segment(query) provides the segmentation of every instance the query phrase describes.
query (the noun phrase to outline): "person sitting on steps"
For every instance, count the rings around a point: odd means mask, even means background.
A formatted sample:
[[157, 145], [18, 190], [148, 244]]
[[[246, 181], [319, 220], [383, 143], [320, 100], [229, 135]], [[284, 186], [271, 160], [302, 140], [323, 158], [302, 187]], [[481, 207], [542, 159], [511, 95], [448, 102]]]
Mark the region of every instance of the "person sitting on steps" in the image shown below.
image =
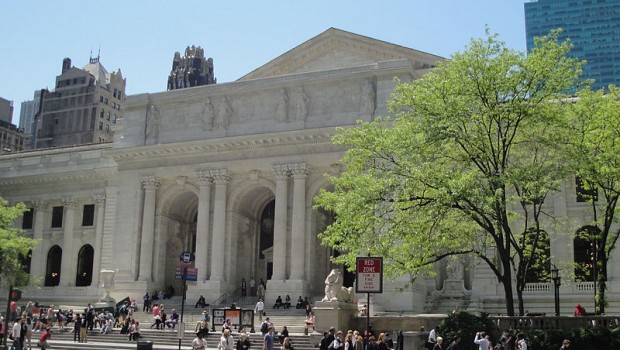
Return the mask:
[[278, 296], [273, 307], [275, 309], [279, 309], [282, 305], [282, 300], [281, 296]]

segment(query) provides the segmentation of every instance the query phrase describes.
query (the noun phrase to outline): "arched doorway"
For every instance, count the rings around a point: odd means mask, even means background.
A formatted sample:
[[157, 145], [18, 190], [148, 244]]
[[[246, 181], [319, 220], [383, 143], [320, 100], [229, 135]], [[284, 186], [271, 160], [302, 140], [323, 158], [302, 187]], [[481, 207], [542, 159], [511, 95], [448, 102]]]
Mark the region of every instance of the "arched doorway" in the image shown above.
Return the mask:
[[46, 268], [45, 282], [45, 286], [58, 286], [60, 281], [61, 264], [62, 254], [62, 249], [57, 245], [55, 245], [48, 250]]
[[92, 282], [92, 275], [94, 256], [94, 250], [92, 246], [86, 243], [80, 250], [78, 256], [77, 272], [75, 286], [90, 286]]

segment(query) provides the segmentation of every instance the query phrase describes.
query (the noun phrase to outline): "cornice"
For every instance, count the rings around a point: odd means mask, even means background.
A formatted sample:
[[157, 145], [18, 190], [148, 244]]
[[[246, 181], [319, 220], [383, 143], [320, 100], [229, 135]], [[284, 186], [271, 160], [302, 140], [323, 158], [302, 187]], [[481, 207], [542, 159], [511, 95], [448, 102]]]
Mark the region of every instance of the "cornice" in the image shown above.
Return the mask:
[[221, 139], [210, 139], [195, 141], [173, 143], [112, 150], [107, 151], [106, 155], [112, 157], [119, 165], [124, 162], [131, 162], [139, 160], [201, 156], [260, 150], [265, 151], [276, 148], [288, 148], [301, 145], [332, 144], [332, 138], [336, 133], [336, 128], [325, 128], [321, 129], [315, 129], [310, 133], [306, 130], [295, 132], [243, 136]]
[[76, 183], [88, 181], [103, 181], [108, 179], [117, 173], [116, 168], [100, 168], [83, 171], [67, 172], [53, 174], [29, 175], [0, 179], [0, 186], [13, 186], [38, 185], [68, 183]]

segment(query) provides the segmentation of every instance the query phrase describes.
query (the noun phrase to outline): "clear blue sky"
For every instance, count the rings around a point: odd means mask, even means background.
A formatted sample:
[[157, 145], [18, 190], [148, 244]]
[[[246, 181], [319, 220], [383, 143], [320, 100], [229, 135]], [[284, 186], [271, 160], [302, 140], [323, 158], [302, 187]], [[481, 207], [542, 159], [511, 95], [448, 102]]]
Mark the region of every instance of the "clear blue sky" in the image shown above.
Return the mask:
[[34, 90], [54, 86], [55, 78], [60, 72], [63, 58], [70, 57], [74, 66], [81, 67], [88, 63], [91, 48], [95, 57], [101, 46], [101, 63], [111, 72], [120, 68], [127, 81], [127, 95], [165, 90], [174, 52], [183, 52], [187, 45], [201, 46], [205, 51], [205, 56], [213, 58], [218, 84], [233, 81], [331, 27], [348, 31], [445, 57], [464, 49], [471, 39], [484, 36], [485, 24], [511, 48], [525, 51], [524, 0], [410, 0], [388, 1], [345, 0], [211, 1], [201, 0], [172, 1], [158, 0], [94, 1], [72, 0], [0, 0], [0, 97], [14, 101], [15, 109], [13, 123], [17, 124], [21, 102], [32, 99]]

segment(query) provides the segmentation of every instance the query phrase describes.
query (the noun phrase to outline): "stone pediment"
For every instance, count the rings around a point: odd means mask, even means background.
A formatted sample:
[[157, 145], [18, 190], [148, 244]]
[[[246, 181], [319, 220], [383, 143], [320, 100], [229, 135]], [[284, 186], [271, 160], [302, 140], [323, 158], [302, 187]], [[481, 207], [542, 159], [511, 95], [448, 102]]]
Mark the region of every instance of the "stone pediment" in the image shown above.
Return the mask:
[[415, 50], [375, 39], [333, 28], [330, 29], [283, 54], [239, 79], [239, 81], [260, 78], [344, 68], [354, 67], [387, 61], [407, 59], [411, 61], [413, 67], [422, 69], [434, 67], [437, 61], [444, 59], [442, 57]]

